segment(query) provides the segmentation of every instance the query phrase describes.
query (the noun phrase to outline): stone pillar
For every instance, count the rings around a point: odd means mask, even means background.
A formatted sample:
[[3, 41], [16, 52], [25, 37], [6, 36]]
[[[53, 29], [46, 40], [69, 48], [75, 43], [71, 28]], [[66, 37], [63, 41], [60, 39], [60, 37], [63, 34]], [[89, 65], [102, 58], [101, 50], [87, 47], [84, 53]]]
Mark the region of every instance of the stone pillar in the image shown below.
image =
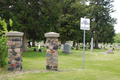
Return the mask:
[[45, 37], [47, 38], [46, 41], [46, 69], [49, 70], [56, 70], [57, 72], [58, 68], [58, 46], [59, 48], [58, 41], [59, 33], [51, 32], [47, 33], [45, 33]]
[[15, 31], [11, 32], [7, 32], [6, 35], [8, 38], [7, 44], [8, 46], [8, 70], [13, 71], [18, 71], [22, 70], [22, 37], [24, 33]]

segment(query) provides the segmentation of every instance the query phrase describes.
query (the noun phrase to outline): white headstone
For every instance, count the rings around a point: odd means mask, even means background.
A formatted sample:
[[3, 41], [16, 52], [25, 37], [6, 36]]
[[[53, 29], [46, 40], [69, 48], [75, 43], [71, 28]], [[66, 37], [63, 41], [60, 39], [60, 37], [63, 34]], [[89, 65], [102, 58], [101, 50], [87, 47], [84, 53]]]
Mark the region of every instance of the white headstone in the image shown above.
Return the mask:
[[64, 46], [64, 44], [61, 44], [61, 50], [63, 50]]
[[38, 51], [40, 48], [40, 41], [38, 44]]

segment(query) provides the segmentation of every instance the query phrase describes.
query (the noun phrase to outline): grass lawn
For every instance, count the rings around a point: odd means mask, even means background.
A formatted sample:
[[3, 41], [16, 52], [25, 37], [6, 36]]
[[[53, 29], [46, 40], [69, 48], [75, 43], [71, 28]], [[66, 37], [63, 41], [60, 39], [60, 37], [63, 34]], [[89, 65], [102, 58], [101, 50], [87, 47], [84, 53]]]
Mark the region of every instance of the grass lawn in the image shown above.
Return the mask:
[[34, 52], [33, 49], [35, 47], [31, 47], [28, 52], [23, 52], [23, 70], [19, 72], [20, 71], [9, 71], [7, 70], [7, 66], [4, 68], [0, 68], [0, 80], [120, 80], [120, 53], [119, 51], [117, 52], [114, 51], [114, 54], [100, 54], [100, 52], [107, 52], [107, 50], [96, 49], [95, 48], [93, 53], [88, 49], [89, 50], [85, 51], [85, 66], [83, 70], [83, 53], [82, 55], [83, 49], [77, 50], [71, 50], [72, 52], [72, 54], [63, 54], [61, 49], [60, 51], [59, 49], [58, 66], [58, 71], [50, 71], [46, 70], [46, 50], [47, 49], [43, 48], [43, 52]]

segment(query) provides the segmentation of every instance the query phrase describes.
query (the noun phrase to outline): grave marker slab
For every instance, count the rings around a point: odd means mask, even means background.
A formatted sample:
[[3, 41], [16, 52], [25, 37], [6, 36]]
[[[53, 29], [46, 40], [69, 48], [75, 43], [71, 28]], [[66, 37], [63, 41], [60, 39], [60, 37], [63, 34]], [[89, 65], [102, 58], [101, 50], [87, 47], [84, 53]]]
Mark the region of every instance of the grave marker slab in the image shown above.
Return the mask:
[[71, 45], [67, 43], [65, 43], [64, 46], [64, 48], [62, 52], [63, 53], [71, 54], [72, 53], [71, 50]]
[[112, 49], [108, 49], [107, 53], [110, 54], [114, 54]]

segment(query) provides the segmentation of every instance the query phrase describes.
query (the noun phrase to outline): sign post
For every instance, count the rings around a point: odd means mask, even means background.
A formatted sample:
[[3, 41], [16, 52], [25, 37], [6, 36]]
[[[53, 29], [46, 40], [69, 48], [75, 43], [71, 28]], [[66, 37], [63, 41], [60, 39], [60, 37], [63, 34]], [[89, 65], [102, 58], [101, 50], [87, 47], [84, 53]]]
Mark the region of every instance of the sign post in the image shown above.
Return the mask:
[[81, 25], [80, 29], [84, 30], [84, 35], [82, 36], [84, 36], [83, 41], [84, 45], [83, 43], [83, 68], [84, 70], [84, 65], [85, 53], [85, 30], [90, 30], [90, 19], [86, 19], [86, 15], [84, 18], [81, 18]]

